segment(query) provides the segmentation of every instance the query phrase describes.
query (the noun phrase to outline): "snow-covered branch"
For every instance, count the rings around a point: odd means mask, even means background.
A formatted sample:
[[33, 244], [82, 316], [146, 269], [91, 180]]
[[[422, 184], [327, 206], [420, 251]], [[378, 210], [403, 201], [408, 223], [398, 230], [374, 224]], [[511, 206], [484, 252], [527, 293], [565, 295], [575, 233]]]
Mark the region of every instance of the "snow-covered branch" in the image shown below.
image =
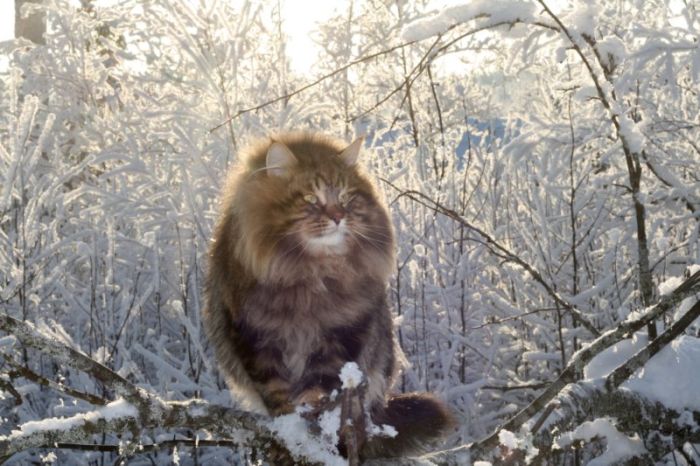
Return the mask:
[[[245, 440], [247, 445], [256, 445], [264, 450], [281, 444], [267, 425], [263, 416], [227, 407], [210, 404], [202, 400], [194, 399], [184, 402], [165, 401], [155, 394], [135, 386], [108, 368], [82, 353], [38, 331], [32, 324], [18, 320], [5, 314], [0, 314], [0, 330], [12, 335], [23, 345], [51, 356], [56, 362], [90, 374], [120, 397], [115, 401], [91, 411], [64, 418], [52, 418], [24, 423], [11, 433], [0, 438], [0, 458], [31, 448], [77, 443], [97, 433], [132, 434], [129, 448], [133, 448], [132, 453], [138, 450], [139, 436], [147, 430], [156, 428], [175, 429], [203, 430], [228, 440], [237, 439]], [[54, 383], [51, 387], [74, 397], [73, 389]]]
[[[608, 443], [606, 454], [611, 455], [616, 448], [625, 447], [616, 443], [625, 442], [628, 447], [637, 444], [638, 448], [624, 448], [617, 454], [624, 454], [627, 458], [637, 456], [658, 461], [671, 450], [680, 450], [687, 442], [694, 443], [700, 442], [700, 431], [692, 427], [700, 424], [700, 411], [673, 409], [662, 403], [645, 397], [633, 391], [624, 389], [608, 390], [595, 383], [580, 383], [569, 387], [557, 397], [557, 407], [555, 417], [547, 423], [547, 428], [537, 432], [534, 442], [540, 452], [535, 461], [555, 452], [551, 448], [573, 448], [572, 442], [564, 439], [576, 439], [587, 441], [597, 438], [605, 438]], [[574, 426], [589, 426], [595, 435], [584, 435], [582, 429]], [[605, 426], [599, 426], [601, 420], [605, 420]], [[610, 432], [617, 433], [612, 436], [608, 435]], [[571, 433], [566, 432], [573, 429]]]
[[[584, 366], [590, 362], [599, 353], [625, 338], [629, 337], [643, 328], [663, 313], [690, 296], [700, 293], [700, 269], [687, 279], [673, 291], [665, 296], [654, 306], [638, 318], [621, 323], [618, 327], [607, 331], [584, 348], [573, 355], [568, 365], [561, 373], [537, 398], [502, 425], [496, 432], [484, 439], [474, 444], [472, 448], [476, 451], [485, 452], [498, 445], [498, 433], [503, 430], [515, 431], [534, 415], [545, 407], [547, 403], [558, 395], [568, 384], [573, 383], [581, 379]], [[693, 309], [686, 314], [679, 327], [686, 328], [688, 324], [694, 320], [694, 316], [700, 306], [695, 305]], [[632, 374], [626, 370], [624, 378], [616, 379], [616, 387]], [[663, 343], [649, 344], [659, 348], [670, 341], [665, 337]], [[629, 363], [638, 369], [637, 363]], [[677, 332], [678, 326], [672, 332]], [[645, 355], [650, 352], [645, 349]]]

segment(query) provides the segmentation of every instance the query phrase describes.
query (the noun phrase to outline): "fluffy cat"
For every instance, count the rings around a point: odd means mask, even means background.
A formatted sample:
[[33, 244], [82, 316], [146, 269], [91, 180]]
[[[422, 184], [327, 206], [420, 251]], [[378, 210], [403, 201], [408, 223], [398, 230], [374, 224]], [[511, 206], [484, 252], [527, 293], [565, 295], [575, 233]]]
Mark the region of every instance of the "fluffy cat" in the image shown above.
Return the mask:
[[442, 437], [453, 423], [446, 406], [428, 394], [388, 395], [396, 376], [398, 347], [393, 336], [391, 314], [386, 301], [386, 288], [394, 263], [394, 236], [388, 215], [371, 182], [357, 164], [362, 138], [347, 146], [343, 142], [323, 136], [305, 133], [287, 133], [255, 143], [241, 157], [242, 162], [230, 175], [224, 188], [221, 210], [210, 251], [204, 322], [222, 371], [232, 392], [249, 408], [277, 415], [290, 412], [303, 403], [315, 406], [322, 397], [341, 387], [339, 372], [346, 362], [355, 361], [368, 379], [366, 402], [375, 423], [393, 425], [399, 433], [395, 438], [371, 438], [362, 449], [363, 457], [394, 456], [416, 453], [429, 442]]

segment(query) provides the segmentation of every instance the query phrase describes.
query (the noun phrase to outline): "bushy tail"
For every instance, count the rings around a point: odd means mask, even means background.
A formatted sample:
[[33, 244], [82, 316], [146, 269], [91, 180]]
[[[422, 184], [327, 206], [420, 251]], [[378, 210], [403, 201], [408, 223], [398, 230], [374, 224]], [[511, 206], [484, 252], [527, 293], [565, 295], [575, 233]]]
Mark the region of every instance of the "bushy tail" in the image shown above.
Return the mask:
[[388, 425], [392, 426], [399, 433], [394, 437], [375, 436], [369, 439], [362, 449], [362, 457], [367, 458], [373, 458], [407, 456], [419, 454], [426, 451], [434, 444], [446, 436], [455, 425], [455, 420], [446, 405], [428, 393], [411, 393], [392, 396], [385, 406], [376, 406], [371, 413], [372, 420], [377, 426]]

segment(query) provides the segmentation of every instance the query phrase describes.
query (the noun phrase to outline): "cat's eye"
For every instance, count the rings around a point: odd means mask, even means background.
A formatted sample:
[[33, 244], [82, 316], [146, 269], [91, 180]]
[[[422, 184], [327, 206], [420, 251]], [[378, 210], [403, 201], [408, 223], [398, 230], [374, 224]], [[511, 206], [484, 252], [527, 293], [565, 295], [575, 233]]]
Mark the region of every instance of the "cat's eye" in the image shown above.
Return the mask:
[[318, 201], [318, 197], [313, 194], [307, 194], [303, 196], [304, 201], [310, 204], [316, 204]]

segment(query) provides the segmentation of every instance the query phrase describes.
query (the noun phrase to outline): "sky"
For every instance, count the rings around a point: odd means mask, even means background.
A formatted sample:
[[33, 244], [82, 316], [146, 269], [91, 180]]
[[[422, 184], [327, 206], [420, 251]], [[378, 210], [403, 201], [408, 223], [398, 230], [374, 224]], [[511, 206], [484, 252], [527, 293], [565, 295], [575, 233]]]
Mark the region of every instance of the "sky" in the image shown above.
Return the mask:
[[12, 39], [14, 35], [14, 0], [0, 0], [0, 42], [7, 40]]

